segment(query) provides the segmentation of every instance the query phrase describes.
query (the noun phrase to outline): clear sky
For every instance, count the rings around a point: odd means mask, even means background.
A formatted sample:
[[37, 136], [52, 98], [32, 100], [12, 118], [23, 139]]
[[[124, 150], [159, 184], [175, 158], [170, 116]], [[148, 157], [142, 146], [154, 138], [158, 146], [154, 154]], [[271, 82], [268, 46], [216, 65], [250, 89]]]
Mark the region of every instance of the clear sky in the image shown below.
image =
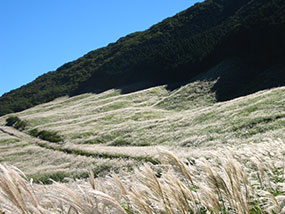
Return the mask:
[[199, 1], [197, 0], [0, 0], [0, 80], [0, 96], [4, 93], [21, 86], [30, 82], [40, 75], [49, 71], [53, 71], [64, 63], [74, 60], [92, 50], [105, 46], [110, 42], [114, 42], [121, 37], [133, 32], [145, 30], [166, 18], [172, 16]]

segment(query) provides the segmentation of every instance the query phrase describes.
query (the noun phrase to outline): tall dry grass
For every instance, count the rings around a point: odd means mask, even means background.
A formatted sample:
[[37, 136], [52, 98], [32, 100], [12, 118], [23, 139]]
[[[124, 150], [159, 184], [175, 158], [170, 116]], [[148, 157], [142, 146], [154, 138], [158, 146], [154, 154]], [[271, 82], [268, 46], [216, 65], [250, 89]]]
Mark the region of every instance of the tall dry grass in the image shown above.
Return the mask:
[[285, 213], [285, 190], [284, 170], [285, 143], [279, 140], [245, 146], [241, 149], [233, 148], [226, 149], [222, 152], [213, 152], [209, 155], [193, 160], [189, 158], [179, 158], [173, 153], [166, 151], [160, 151], [159, 155], [162, 164], [157, 166], [147, 164], [135, 170], [133, 174], [126, 177], [114, 175], [103, 184], [94, 179], [94, 174], [90, 174], [89, 183], [81, 183], [65, 184], [55, 183], [49, 186], [35, 185], [25, 179], [25, 175], [13, 166], [1, 165], [0, 170], [0, 213], [64, 213], [70, 214], [113, 213], [144, 213], [149, 214], [158, 213], [162, 214], [215, 213], [235, 213], [239, 214], [264, 213]]

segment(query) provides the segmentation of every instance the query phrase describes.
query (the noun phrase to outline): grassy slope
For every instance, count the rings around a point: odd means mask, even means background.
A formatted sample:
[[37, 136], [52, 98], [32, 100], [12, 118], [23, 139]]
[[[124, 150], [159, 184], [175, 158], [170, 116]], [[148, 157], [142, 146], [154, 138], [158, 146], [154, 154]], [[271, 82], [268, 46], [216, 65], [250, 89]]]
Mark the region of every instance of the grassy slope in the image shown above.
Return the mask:
[[[133, 160], [112, 160], [86, 156], [70, 154], [40, 146], [41, 142], [23, 134], [20, 134], [16, 131], [5, 127], [0, 130], [0, 146], [1, 154], [0, 163], [12, 164], [18, 167], [25, 172], [28, 176], [33, 178], [35, 182], [50, 183], [50, 178], [56, 181], [63, 181], [63, 179], [67, 177], [74, 178], [84, 178], [88, 177], [88, 171], [92, 169], [97, 176], [102, 175], [111, 170], [116, 170], [119, 168], [127, 168], [131, 165], [135, 165]], [[12, 132], [15, 136], [10, 136]], [[6, 132], [4, 134], [2, 130]]]
[[[185, 146], [194, 147], [209, 147], [227, 144], [237, 144], [262, 141], [266, 138], [284, 138], [285, 117], [284, 98], [285, 88], [283, 87], [263, 91], [247, 96], [224, 102], [215, 102], [215, 94], [210, 90], [217, 80], [211, 81], [196, 81], [171, 92], [167, 90], [164, 85], [128, 94], [120, 94], [120, 90], [111, 90], [98, 94], [84, 94], [71, 98], [63, 97], [48, 103], [40, 105], [16, 114], [23, 120], [28, 121], [28, 127], [23, 133], [4, 126], [7, 116], [0, 117], [0, 126], [11, 135], [0, 131], [1, 161], [16, 165], [31, 175], [55, 174], [59, 172], [67, 173], [67, 176], [87, 175], [85, 170], [103, 167], [103, 171], [112, 165], [113, 169], [121, 167], [126, 168], [137, 163], [141, 160], [152, 160], [147, 158], [154, 155], [157, 151], [154, 146], [173, 147], [177, 150], [183, 150]], [[45, 142], [29, 136], [28, 132], [35, 128], [42, 130], [49, 130], [56, 131], [65, 139], [61, 144]], [[117, 158], [122, 158], [119, 162]]]

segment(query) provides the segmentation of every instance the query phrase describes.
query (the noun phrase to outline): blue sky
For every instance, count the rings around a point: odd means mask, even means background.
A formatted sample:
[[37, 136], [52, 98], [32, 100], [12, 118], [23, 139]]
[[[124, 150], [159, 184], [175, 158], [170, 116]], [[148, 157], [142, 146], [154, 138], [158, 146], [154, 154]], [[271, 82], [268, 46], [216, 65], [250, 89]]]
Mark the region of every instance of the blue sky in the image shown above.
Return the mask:
[[2, 0], [0, 3], [0, 24], [1, 28], [0, 39], [0, 96], [4, 93], [21, 86], [30, 82], [40, 75], [49, 71], [53, 71], [64, 63], [74, 60], [92, 50], [105, 46], [111, 42], [114, 42], [121, 37], [133, 32], [145, 30], [154, 24], [183, 10], [194, 4], [198, 0]]

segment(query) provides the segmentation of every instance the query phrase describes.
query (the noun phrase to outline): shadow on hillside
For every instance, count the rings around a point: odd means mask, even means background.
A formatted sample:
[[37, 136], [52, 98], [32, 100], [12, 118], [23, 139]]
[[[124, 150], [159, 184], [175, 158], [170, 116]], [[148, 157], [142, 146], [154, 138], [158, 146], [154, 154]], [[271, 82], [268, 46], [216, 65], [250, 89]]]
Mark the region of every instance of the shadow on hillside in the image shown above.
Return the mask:
[[285, 65], [281, 65], [281, 64], [266, 68], [247, 64], [239, 58], [231, 58], [223, 61], [208, 71], [200, 75], [191, 81], [202, 81], [217, 80], [211, 91], [215, 92], [217, 101], [227, 101], [241, 96], [245, 96], [262, 90], [269, 89], [276, 87], [285, 86]]
[[[216, 101], [227, 101], [241, 96], [245, 96], [262, 90], [269, 89], [276, 87], [285, 86], [285, 65], [281, 65], [281, 64], [266, 68], [257, 66], [249, 65], [239, 58], [232, 58], [230, 59], [224, 60], [212, 68], [205, 72], [188, 81], [166, 84], [166, 90], [172, 91], [177, 89], [190, 83], [197, 81], [210, 81], [217, 80], [217, 81], [212, 88], [212, 92], [216, 93]], [[120, 89], [122, 94], [126, 94], [134, 92], [156, 86], [161, 85], [147, 82], [141, 82], [123, 87], [119, 87], [116, 89]]]
[[[117, 89], [121, 91], [121, 94], [127, 94], [161, 85], [166, 85], [166, 90], [172, 91], [195, 81], [209, 81], [218, 80], [211, 89], [216, 95], [217, 102], [230, 100], [241, 96], [245, 96], [261, 90], [269, 89], [275, 87], [285, 86], [285, 64], [281, 64], [270, 67], [259, 66], [259, 65], [245, 63], [241, 58], [235, 57], [234, 57], [222, 61], [205, 72], [204, 72], [192, 78], [185, 81], [174, 82], [168, 81], [163, 82], [155, 81], [157, 82], [142, 81], [131, 84], [118, 87], [110, 86], [107, 83], [101, 82], [98, 86], [105, 89], [100, 90], [100, 89], [93, 90], [94, 85], [90, 84], [84, 84], [85, 88], [70, 95], [73, 96], [87, 92], [92, 93], [100, 93], [112, 89]], [[113, 75], [109, 77], [97, 75], [97, 78], [107, 79], [112, 83], [118, 83], [119, 86], [123, 81], [119, 75]], [[171, 78], [175, 80], [175, 77]]]

